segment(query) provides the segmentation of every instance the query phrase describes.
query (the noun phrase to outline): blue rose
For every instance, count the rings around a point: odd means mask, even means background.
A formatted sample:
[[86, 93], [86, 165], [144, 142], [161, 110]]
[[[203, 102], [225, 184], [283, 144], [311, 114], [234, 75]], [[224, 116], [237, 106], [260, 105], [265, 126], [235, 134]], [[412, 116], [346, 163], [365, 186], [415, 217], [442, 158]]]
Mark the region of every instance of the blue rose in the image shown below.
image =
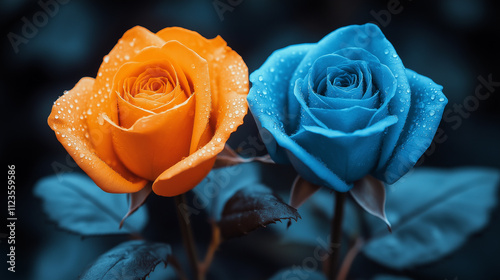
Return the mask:
[[304, 44], [294, 45], [275, 51], [260, 68], [251, 74], [252, 87], [248, 96], [249, 107], [258, 124], [261, 135], [273, 160], [278, 163], [291, 163], [302, 177], [310, 182], [343, 192], [348, 191], [354, 182], [369, 174], [389, 184], [393, 183], [409, 171], [430, 145], [440, 121], [447, 100], [442, 91], [442, 87], [430, 79], [404, 67], [394, 48], [375, 24], [347, 26], [332, 32], [316, 44]]

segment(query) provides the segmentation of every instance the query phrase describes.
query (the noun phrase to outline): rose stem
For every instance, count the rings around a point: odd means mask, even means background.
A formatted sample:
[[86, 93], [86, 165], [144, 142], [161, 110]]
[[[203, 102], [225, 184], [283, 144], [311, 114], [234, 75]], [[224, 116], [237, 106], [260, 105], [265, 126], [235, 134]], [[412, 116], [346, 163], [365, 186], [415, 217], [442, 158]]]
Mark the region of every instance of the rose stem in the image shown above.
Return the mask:
[[184, 207], [186, 205], [186, 201], [185, 194], [182, 194], [175, 197], [176, 211], [183, 240], [184, 246], [186, 250], [193, 272], [195, 279], [200, 280], [203, 278], [199, 272], [199, 264], [192, 230], [189, 219], [189, 215], [180, 207]]
[[364, 242], [362, 238], [358, 236], [357, 238], [356, 236], [354, 243], [347, 253], [340, 268], [340, 270], [338, 274], [338, 279], [336, 280], [345, 280], [347, 277], [351, 266], [355, 258], [359, 252], [362, 247]]
[[332, 250], [329, 259], [328, 279], [332, 280], [336, 279], [337, 273], [337, 269], [341, 247], [342, 223], [344, 211], [344, 206], [346, 195], [346, 193], [339, 192], [335, 192], [335, 196], [334, 215], [332, 220], [330, 249]]
[[204, 260], [200, 265], [200, 273], [205, 276], [213, 260], [215, 253], [217, 250], [222, 240], [221, 237], [220, 229], [217, 224], [213, 221], [211, 222], [212, 226], [212, 238], [209, 246]]

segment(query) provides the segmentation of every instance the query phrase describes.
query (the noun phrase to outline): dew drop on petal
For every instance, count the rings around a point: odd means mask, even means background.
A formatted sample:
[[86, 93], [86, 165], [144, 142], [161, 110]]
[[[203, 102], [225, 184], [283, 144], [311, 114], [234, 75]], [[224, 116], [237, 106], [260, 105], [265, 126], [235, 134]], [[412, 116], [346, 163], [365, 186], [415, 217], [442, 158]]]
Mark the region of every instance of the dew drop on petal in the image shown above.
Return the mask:
[[385, 53], [387, 55], [389, 52], [388, 48], [387, 50], [386, 48], [384, 51], [384, 55]]
[[98, 121], [99, 125], [103, 125], [104, 123], [104, 118], [103, 114], [100, 114], [98, 118]]
[[263, 77], [264, 76], [260, 75], [258, 76], [258, 80], [262, 82], [263, 81]]
[[435, 111], [434, 110], [430, 110], [429, 114], [430, 116], [434, 116], [435, 115]]

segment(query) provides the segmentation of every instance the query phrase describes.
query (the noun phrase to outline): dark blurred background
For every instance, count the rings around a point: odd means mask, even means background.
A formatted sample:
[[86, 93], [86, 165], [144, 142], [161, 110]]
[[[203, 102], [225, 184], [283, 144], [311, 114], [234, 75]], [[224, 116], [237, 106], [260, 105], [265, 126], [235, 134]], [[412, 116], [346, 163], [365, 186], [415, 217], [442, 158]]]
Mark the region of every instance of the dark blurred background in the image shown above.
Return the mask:
[[[431, 0], [372, 1], [366, 0], [332, 1], [201, 0], [191, 1], [108, 1], [2, 0], [0, 4], [1, 42], [1, 69], [0, 82], [2, 122], [1, 155], [4, 165], [16, 164], [18, 226], [16, 230], [19, 246], [17, 279], [36, 279], [44, 270], [39, 257], [57, 235], [52, 225], [47, 224], [38, 202], [32, 195], [32, 188], [38, 179], [62, 171], [79, 171], [46, 123], [53, 102], [66, 90], [71, 88], [84, 76], [95, 77], [104, 55], [108, 53], [125, 31], [136, 25], [141, 25], [155, 32], [169, 26], [179, 26], [194, 30], [208, 38], [220, 35], [246, 60], [250, 73], [258, 68], [273, 51], [291, 44], [317, 41], [335, 29], [350, 24], [377, 23], [399, 53], [405, 66], [429, 77], [443, 86], [449, 101], [441, 126], [446, 136], [425, 155], [421, 165], [445, 167], [464, 166], [485, 166], [500, 168], [500, 84], [484, 87], [480, 93], [492, 92], [486, 100], [474, 99], [476, 87], [481, 85], [481, 78], [500, 82], [499, 62], [500, 58], [500, 16], [494, 1], [480, 0]], [[95, 257], [90, 253], [79, 257], [83, 266]], [[78, 248], [74, 247], [53, 254], [77, 254]], [[239, 130], [256, 131], [251, 121]], [[26, 30], [27, 22], [34, 25], [35, 29]], [[4, 247], [6, 243], [3, 239], [0, 245]], [[2, 261], [5, 256], [2, 247]]]

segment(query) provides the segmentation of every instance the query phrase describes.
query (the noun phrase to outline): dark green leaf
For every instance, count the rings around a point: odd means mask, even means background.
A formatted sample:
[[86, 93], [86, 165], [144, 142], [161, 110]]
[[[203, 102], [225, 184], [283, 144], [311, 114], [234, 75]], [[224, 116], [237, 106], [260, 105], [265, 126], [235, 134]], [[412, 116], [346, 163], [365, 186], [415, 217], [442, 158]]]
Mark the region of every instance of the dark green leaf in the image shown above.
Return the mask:
[[132, 215], [128, 218], [121, 229], [119, 227], [123, 216], [127, 213], [129, 208], [127, 194], [118, 194], [106, 193], [96, 186], [90, 178], [84, 175], [76, 173], [67, 173], [57, 177], [53, 176], [44, 178], [37, 183], [34, 189], [35, 195], [43, 200], [43, 207], [45, 212], [49, 217], [53, 221], [61, 228], [75, 233], [87, 236], [89, 235], [120, 234], [140, 232], [146, 224], [148, 217], [147, 211], [145, 207], [141, 207]]
[[372, 237], [367, 243], [363, 250], [366, 255], [373, 260], [389, 267], [397, 269], [404, 269], [438, 260], [462, 245], [470, 235], [480, 230], [486, 226], [490, 218], [490, 210], [497, 204], [496, 193], [498, 188], [500, 175], [499, 171], [490, 169], [470, 168], [459, 168], [450, 170], [428, 169], [417, 169], [396, 183], [389, 187], [386, 208], [387, 217], [393, 223], [393, 233], [389, 234], [383, 225], [376, 220], [368, 218], [374, 233]]
[[134, 240], [119, 245], [102, 255], [92, 264], [90, 268], [81, 275], [79, 279], [84, 280], [116, 280], [114, 279], [128, 280], [145, 279], [154, 269], [158, 264], [163, 263], [167, 265], [169, 255], [171, 255], [171, 249], [170, 245], [162, 243], [155, 243], [138, 240]]
[[274, 194], [269, 188], [261, 185], [252, 185], [237, 191], [225, 205], [219, 224], [222, 236], [227, 239], [244, 235], [256, 229], [281, 220], [298, 220], [300, 216], [295, 208], [291, 207]]

